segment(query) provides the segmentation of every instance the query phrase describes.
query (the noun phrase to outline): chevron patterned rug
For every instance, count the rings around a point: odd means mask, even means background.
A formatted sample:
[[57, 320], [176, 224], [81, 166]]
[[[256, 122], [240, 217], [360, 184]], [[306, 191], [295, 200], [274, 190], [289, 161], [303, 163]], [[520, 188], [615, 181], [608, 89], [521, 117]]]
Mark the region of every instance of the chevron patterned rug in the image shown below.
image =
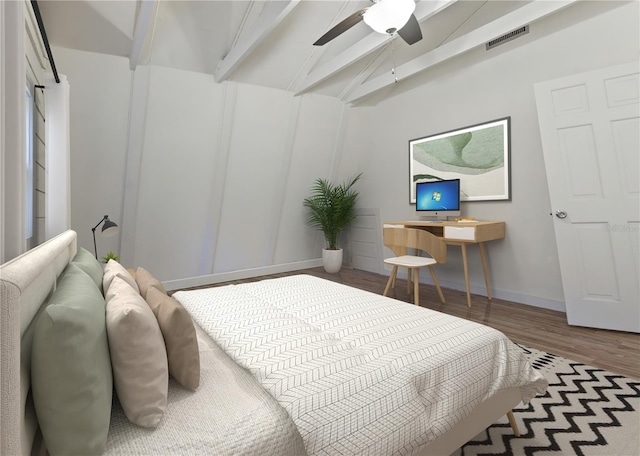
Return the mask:
[[629, 378], [538, 350], [521, 347], [527, 354], [534, 368], [538, 369], [550, 382], [546, 395], [535, 397], [528, 405], [513, 409], [521, 435], [515, 438], [505, 417], [477, 436], [456, 452], [454, 456], [489, 455], [537, 455], [640, 456], [640, 381]]

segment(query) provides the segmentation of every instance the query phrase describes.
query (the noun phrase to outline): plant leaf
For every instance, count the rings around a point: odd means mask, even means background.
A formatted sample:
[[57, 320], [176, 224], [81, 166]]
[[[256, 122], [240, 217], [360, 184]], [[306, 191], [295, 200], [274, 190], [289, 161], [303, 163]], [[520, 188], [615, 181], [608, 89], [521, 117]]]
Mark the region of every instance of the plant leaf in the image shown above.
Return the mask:
[[359, 194], [352, 187], [361, 178], [362, 172], [339, 185], [334, 185], [321, 177], [316, 180], [311, 188], [311, 196], [303, 200], [303, 205], [309, 209], [306, 219], [307, 224], [324, 232], [327, 248], [333, 250], [338, 249], [338, 240], [340, 233], [356, 218], [355, 205]]

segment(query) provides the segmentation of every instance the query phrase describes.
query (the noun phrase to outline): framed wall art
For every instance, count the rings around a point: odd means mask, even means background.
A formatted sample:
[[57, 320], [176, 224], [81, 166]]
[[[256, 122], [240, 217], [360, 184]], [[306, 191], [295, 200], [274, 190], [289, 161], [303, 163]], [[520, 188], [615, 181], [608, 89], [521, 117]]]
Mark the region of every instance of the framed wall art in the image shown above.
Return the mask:
[[416, 139], [409, 141], [410, 185], [410, 203], [416, 203], [415, 188], [417, 182], [460, 178], [461, 201], [511, 200], [510, 177], [510, 117], [504, 118]]

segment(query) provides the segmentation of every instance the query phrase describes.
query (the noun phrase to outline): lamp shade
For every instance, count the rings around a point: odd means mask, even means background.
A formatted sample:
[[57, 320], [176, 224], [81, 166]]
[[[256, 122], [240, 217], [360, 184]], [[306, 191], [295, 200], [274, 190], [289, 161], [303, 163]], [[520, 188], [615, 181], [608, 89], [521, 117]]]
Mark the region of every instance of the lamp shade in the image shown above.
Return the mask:
[[103, 236], [108, 237], [116, 234], [119, 230], [118, 226], [113, 222], [109, 220], [108, 215], [104, 215], [104, 217], [92, 228], [92, 232], [94, 245], [94, 251], [96, 259], [98, 258], [95, 232], [99, 225], [103, 224], [101, 231]]
[[102, 227], [102, 235], [107, 237], [110, 236], [117, 234], [119, 230], [118, 226], [107, 218], [104, 222], [104, 223]]
[[415, 9], [415, 4], [414, 0], [381, 0], [376, 3], [367, 9], [363, 16], [363, 21], [375, 31], [384, 34], [391, 34], [402, 28], [409, 20]]

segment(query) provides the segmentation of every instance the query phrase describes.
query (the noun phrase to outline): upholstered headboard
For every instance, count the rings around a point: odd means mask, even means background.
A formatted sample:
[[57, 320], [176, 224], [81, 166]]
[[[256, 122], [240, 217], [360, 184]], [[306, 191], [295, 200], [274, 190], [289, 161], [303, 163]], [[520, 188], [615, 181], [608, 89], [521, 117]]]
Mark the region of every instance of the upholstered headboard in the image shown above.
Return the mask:
[[37, 429], [37, 421], [30, 393], [31, 380], [30, 375], [33, 322], [43, 304], [55, 289], [57, 279], [65, 268], [74, 257], [77, 251], [77, 234], [73, 231], [69, 230], [18, 257], [0, 266], [0, 454], [7, 455], [30, 454]]

